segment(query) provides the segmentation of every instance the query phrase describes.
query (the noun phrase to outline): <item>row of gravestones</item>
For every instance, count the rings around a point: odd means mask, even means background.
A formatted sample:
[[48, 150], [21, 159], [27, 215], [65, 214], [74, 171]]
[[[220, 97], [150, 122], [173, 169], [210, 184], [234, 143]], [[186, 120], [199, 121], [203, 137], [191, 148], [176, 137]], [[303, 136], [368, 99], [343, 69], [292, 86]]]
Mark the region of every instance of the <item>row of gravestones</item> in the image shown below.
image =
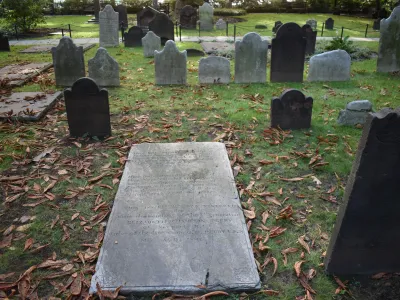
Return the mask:
[[[180, 14], [179, 21], [181, 27], [185, 29], [196, 29], [197, 27], [198, 19], [197, 15], [197, 11], [194, 7], [190, 5], [186, 5], [180, 10]], [[199, 9], [199, 14], [200, 18], [199, 22], [200, 26], [200, 30], [206, 30], [208, 31], [213, 29], [213, 8], [209, 3], [205, 2]], [[219, 19], [215, 24], [215, 29], [220, 30], [226, 30], [227, 24], [223, 19]]]
[[[317, 21], [314, 19], [310, 19], [306, 21], [306, 25], [309, 25], [313, 31], [317, 31]], [[324, 22], [326, 30], [327, 29], [333, 29], [334, 25], [334, 20], [331, 18], [329, 18]], [[275, 34], [278, 30], [283, 24], [281, 21], [276, 21], [274, 26], [272, 30]]]

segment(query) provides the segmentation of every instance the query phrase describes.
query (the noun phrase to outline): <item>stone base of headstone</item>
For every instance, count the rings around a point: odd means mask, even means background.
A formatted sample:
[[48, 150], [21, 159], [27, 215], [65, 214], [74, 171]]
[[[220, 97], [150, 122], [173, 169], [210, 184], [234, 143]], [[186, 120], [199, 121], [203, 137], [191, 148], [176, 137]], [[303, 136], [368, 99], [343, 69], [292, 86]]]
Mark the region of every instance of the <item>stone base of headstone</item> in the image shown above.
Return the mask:
[[[52, 47], [55, 47], [51, 45], [44, 45], [42, 46], [33, 46], [26, 49], [20, 51], [19, 53], [30, 53], [28, 54], [35, 53], [46, 53], [51, 52]], [[77, 46], [82, 46], [84, 52], [96, 46], [96, 44], [77, 44]]]
[[10, 86], [21, 86], [39, 74], [40, 74], [52, 67], [54, 65], [51, 63], [29, 63], [31, 64], [20, 65], [16, 64], [7, 66], [0, 69], [0, 81], [8, 82], [7, 84]]
[[370, 112], [372, 112], [372, 104], [370, 101], [366, 100], [357, 100], [359, 101], [355, 101], [348, 103], [345, 110], [341, 110], [338, 118], [337, 123], [341, 125], [347, 125], [351, 126], [359, 124], [364, 124], [369, 113]]

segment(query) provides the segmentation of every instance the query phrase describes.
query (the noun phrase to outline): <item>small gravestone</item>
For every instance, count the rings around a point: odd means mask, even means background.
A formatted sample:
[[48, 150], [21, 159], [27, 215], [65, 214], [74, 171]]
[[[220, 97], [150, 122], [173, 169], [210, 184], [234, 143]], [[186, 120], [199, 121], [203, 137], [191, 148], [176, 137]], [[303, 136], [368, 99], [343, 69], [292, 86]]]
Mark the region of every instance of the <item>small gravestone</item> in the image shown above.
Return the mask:
[[204, 2], [202, 6], [199, 7], [199, 14], [200, 30], [203, 31], [212, 31], [213, 29], [213, 18], [214, 10], [212, 6], [207, 2]]
[[216, 23], [215, 26], [217, 31], [218, 30], [226, 30], [227, 25], [225, 21], [223, 19], [219, 19]]
[[324, 265], [327, 273], [338, 275], [370, 275], [380, 273], [395, 273], [400, 271], [400, 233], [399, 229], [400, 221], [400, 186], [399, 182], [400, 174], [400, 108], [393, 110], [386, 108], [377, 113], [369, 114], [363, 128], [363, 131], [354, 163], [345, 189], [343, 202], [340, 207], [335, 226], [327, 252]]
[[227, 152], [223, 143], [169, 143], [137, 144], [131, 148], [107, 226], [96, 268], [95, 274], [92, 278], [90, 293], [96, 292], [98, 286], [104, 291], [114, 291], [119, 287], [121, 294], [129, 297], [138, 293], [154, 294], [158, 292], [167, 291], [177, 294], [185, 293], [194, 294], [216, 291], [235, 292], [254, 292], [260, 288], [260, 281], [240, 201]]
[[197, 19], [197, 10], [193, 7], [190, 5], [185, 5], [180, 11], [180, 24], [182, 28], [187, 29], [196, 29]]
[[21, 64], [15, 64], [6, 66], [0, 69], [0, 80], [3, 86], [21, 86], [32, 79], [34, 77], [38, 75], [51, 68], [54, 65], [51, 63], [31, 63], [27, 64], [23, 63]]
[[311, 26], [309, 27], [311, 27], [313, 31], [317, 31], [317, 21], [314, 19], [310, 19], [306, 21], [306, 24]]
[[124, 34], [124, 43], [125, 47], [141, 47], [142, 45], [142, 39], [144, 36], [142, 28], [141, 28], [137, 26], [134, 26], [130, 28], [128, 32]]
[[187, 56], [186, 51], [180, 52], [176, 46], [174, 41], [167, 41], [163, 50], [161, 51], [155, 51], [154, 55], [155, 67], [155, 83], [158, 85], [166, 85], [175, 84], [182, 85], [186, 84], [187, 78]]
[[115, 47], [119, 46], [119, 23], [118, 17], [119, 19], [119, 14], [115, 12], [111, 5], [106, 5], [106, 7], [100, 12], [99, 16], [100, 38], [100, 47]]
[[334, 20], [332, 18], [328, 18], [325, 22], [325, 29], [333, 30], [334, 26]]
[[56, 85], [61, 86], [72, 86], [73, 83], [80, 78], [85, 76], [85, 68], [83, 50], [83, 46], [76, 46], [73, 42], [71, 38], [67, 37], [63, 37], [60, 41], [58, 46], [52, 48], [52, 53], [54, 68], [56, 83]]
[[312, 56], [309, 64], [308, 81], [347, 81], [351, 78], [350, 74], [351, 68], [351, 57], [346, 51], [342, 50], [334, 50], [327, 52]]
[[394, 8], [392, 13], [388, 19], [382, 19], [380, 25], [380, 36], [378, 56], [377, 69], [378, 72], [395, 72], [400, 71], [400, 9], [400, 5]]
[[295, 23], [286, 23], [280, 27], [274, 39], [272, 39], [271, 70], [270, 78], [271, 82], [303, 82], [303, 76], [305, 56], [306, 44], [307, 42], [301, 27]]
[[[32, 46], [26, 49], [19, 51], [19, 53], [42, 53], [51, 52], [51, 49], [54, 47], [51, 45], [40, 45], [36, 46]], [[76, 46], [81, 46], [83, 47], [83, 51], [85, 52], [90, 49], [94, 47], [97, 44], [92, 44], [89, 43], [85, 44], [80, 44]]]
[[137, 26], [144, 28], [148, 28], [149, 24], [155, 17], [159, 12], [156, 10], [150, 7], [146, 7], [138, 13], [137, 14]]
[[174, 41], [174, 24], [170, 18], [165, 14], [164, 13], [160, 13], [155, 16], [155, 17], [149, 24], [149, 30], [154, 32], [155, 34], [161, 38], [161, 42], [163, 46], [168, 40], [170, 40]]
[[262, 40], [261, 36], [256, 33], [252, 32], [248, 33], [244, 36], [242, 41], [236, 41], [235, 46], [235, 83], [266, 83], [267, 61], [268, 45], [268, 41]]
[[313, 101], [312, 97], [306, 97], [301, 91], [292, 89], [286, 91], [278, 98], [272, 99], [271, 106], [271, 127], [275, 128], [288, 129], [297, 129], [310, 128], [311, 124]]
[[380, 25], [381, 19], [376, 19], [375, 21], [374, 19], [373, 26], [373, 30], [375, 30], [379, 31], [380, 29]]
[[317, 36], [317, 31], [313, 31], [310, 25], [307, 24], [302, 27], [303, 33], [306, 39], [306, 49], [305, 51], [306, 55], [311, 55], [315, 53], [316, 42]]
[[154, 57], [154, 51], [157, 50], [157, 51], [161, 49], [161, 41], [160, 37], [159, 37], [151, 31], [149, 31], [146, 35], [146, 36], [142, 38], [143, 52], [144, 50], [144, 57]]
[[274, 26], [272, 30], [272, 32], [276, 33], [278, 30], [283, 24], [281, 21], [276, 21]]
[[337, 122], [340, 125], [346, 125], [353, 126], [359, 124], [363, 125], [366, 121], [368, 115], [372, 110], [372, 103], [367, 100], [359, 100], [348, 103], [345, 110], [341, 110]]
[[100, 90], [95, 81], [90, 78], [81, 78], [74, 83], [71, 88], [64, 90], [64, 96], [70, 135], [73, 137], [87, 137], [85, 136], [102, 138], [111, 135], [110, 115], [109, 108], [108, 91], [105, 89]]
[[88, 67], [89, 77], [93, 79], [98, 85], [103, 87], [112, 86], [120, 86], [119, 70], [119, 66], [117, 61], [109, 55], [106, 49], [100, 47], [97, 51], [95, 57], [88, 61]]
[[230, 71], [230, 62], [227, 58], [215, 56], [211, 56], [209, 57], [200, 59], [199, 66], [199, 84], [229, 84], [231, 76]]
[[0, 33], [0, 51], [3, 51], [10, 52], [10, 48], [9, 41], [8, 37], [6, 36], [2, 33]]
[[257, 24], [256, 26], [255, 24], [255, 29], [267, 29], [268, 28], [267, 25]]
[[121, 4], [117, 6], [116, 7], [115, 11], [118, 12], [119, 16], [119, 23], [120, 29], [122, 24], [123, 26], [123, 28], [126, 29], [128, 28], [128, 20], [127, 7], [124, 5]]

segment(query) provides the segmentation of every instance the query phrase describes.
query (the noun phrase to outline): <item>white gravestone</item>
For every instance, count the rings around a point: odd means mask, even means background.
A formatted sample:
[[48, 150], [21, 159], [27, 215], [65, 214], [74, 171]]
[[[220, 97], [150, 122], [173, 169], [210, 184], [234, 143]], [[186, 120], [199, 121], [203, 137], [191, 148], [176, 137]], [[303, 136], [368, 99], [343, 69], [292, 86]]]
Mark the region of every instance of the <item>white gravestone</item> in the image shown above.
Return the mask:
[[199, 84], [217, 84], [219, 83], [224, 84], [229, 84], [231, 75], [230, 68], [230, 62], [227, 58], [216, 56], [210, 56], [206, 58], [201, 58], [199, 64]]
[[119, 46], [119, 13], [115, 12], [111, 5], [106, 5], [104, 9], [99, 13], [99, 17], [100, 39], [100, 47], [115, 47]]
[[160, 50], [161, 48], [161, 38], [155, 34], [151, 31], [149, 31], [146, 35], [146, 36], [142, 38], [142, 43], [144, 55], [144, 57], [154, 57], [154, 51], [156, 50]]
[[308, 81], [346, 81], [350, 80], [351, 62], [351, 57], [346, 51], [342, 50], [334, 50], [327, 52], [312, 56], [310, 60], [309, 66]]
[[227, 25], [225, 21], [223, 19], [219, 19], [216, 23], [216, 25], [215, 26], [217, 30], [226, 30]]
[[117, 61], [112, 57], [108, 53], [106, 49], [100, 47], [97, 51], [95, 57], [88, 61], [88, 65], [89, 77], [95, 80], [98, 86], [106, 87], [109, 86], [120, 86], [119, 69], [119, 65]]
[[180, 52], [176, 46], [174, 41], [167, 41], [163, 50], [161, 51], [154, 51], [155, 63], [155, 81], [156, 85], [168, 85], [172, 84], [181, 85], [185, 85], [187, 80], [187, 54], [186, 50]]

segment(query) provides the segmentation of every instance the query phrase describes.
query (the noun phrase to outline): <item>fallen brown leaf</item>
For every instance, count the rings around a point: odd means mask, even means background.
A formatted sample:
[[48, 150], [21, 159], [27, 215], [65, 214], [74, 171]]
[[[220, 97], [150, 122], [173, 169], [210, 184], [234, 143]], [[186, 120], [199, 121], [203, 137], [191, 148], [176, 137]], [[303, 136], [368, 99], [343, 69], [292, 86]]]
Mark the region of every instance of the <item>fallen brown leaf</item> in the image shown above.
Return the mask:
[[310, 252], [309, 245], [305, 242], [304, 238], [306, 237], [304, 235], [300, 237], [299, 236], [298, 241], [309, 254]]
[[294, 267], [296, 274], [297, 277], [300, 277], [301, 271], [301, 266], [305, 261], [303, 260], [301, 261], [299, 261], [295, 262]]

